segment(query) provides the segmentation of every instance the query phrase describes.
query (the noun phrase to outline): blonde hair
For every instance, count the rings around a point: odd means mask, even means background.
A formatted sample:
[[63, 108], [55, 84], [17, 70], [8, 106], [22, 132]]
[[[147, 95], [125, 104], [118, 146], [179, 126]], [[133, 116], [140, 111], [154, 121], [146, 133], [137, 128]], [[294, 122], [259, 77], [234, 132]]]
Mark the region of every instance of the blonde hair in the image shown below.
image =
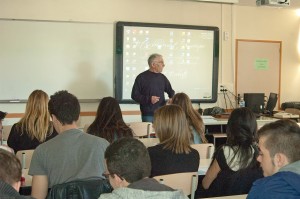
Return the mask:
[[[184, 93], [178, 93], [174, 95], [172, 99], [172, 104], [174, 104], [178, 105], [182, 108], [185, 113], [190, 126], [192, 126], [200, 136], [203, 143], [207, 143], [207, 140], [204, 133], [205, 133], [205, 129], [203, 121], [199, 113], [193, 108], [190, 98]], [[191, 137], [192, 137], [193, 140], [193, 134]]]
[[180, 106], [176, 105], [166, 105], [156, 110], [154, 116], [154, 124], [153, 124], [156, 134], [160, 141], [160, 143], [164, 145], [163, 149], [167, 149], [177, 154], [184, 153], [188, 154], [191, 150], [190, 143], [191, 134], [187, 120], [184, 112]]
[[41, 90], [34, 90], [30, 95], [27, 102], [26, 107], [25, 113], [23, 117], [18, 123], [17, 126], [23, 135], [25, 131], [31, 139], [32, 139], [36, 138], [39, 142], [43, 142], [46, 140], [47, 134], [48, 132], [52, 133], [53, 132], [48, 130], [53, 127], [50, 121], [50, 115], [48, 111], [48, 104], [49, 98], [47, 94], [43, 91]]

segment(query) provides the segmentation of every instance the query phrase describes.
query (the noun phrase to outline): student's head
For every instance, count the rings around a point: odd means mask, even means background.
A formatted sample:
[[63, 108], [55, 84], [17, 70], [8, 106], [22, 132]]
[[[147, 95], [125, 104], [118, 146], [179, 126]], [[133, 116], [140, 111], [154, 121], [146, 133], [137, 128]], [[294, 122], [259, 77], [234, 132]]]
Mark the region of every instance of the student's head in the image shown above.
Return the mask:
[[160, 73], [162, 72], [165, 65], [164, 62], [162, 55], [158, 54], [154, 53], [156, 54], [151, 54], [148, 59], [148, 63], [150, 70], [151, 71], [156, 73]]
[[104, 138], [111, 143], [112, 142], [117, 138], [124, 137], [128, 137], [126, 136], [132, 137], [133, 135], [132, 131], [125, 123], [123, 119], [121, 110], [118, 102], [115, 98], [111, 97], [104, 97], [101, 101], [98, 107], [97, 113], [94, 121], [89, 127], [87, 130], [88, 133], [91, 134]]
[[165, 149], [169, 149], [176, 153], [190, 153], [190, 142], [191, 134], [187, 120], [184, 112], [182, 108], [177, 105], [170, 104], [172, 105], [167, 105], [160, 108], [155, 111], [154, 115], [154, 119], [153, 126], [161, 144], [163, 144]]
[[45, 140], [47, 132], [48, 132], [50, 123], [50, 115], [48, 111], [48, 103], [49, 99], [48, 94], [41, 90], [34, 90], [30, 95], [27, 102], [26, 107], [25, 113], [17, 125], [21, 132], [28, 134], [32, 139], [37, 138], [41, 143]]
[[249, 109], [245, 107], [243, 108], [238, 108], [233, 110], [228, 120], [226, 132], [227, 134], [227, 144], [231, 146], [242, 146], [247, 147], [251, 146], [254, 141], [256, 135], [257, 127], [257, 123], [256, 118], [253, 112]]
[[193, 127], [200, 135], [203, 143], [207, 141], [204, 134], [204, 126], [203, 121], [199, 113], [193, 108], [192, 103], [188, 95], [184, 93], [178, 93], [174, 95], [172, 99], [172, 104], [175, 104], [180, 106], [183, 110], [184, 111], [189, 122], [189, 125], [193, 126]]
[[1, 180], [15, 188], [18, 192], [20, 187], [21, 174], [22, 168], [20, 162], [14, 154], [2, 149], [0, 149], [0, 180]]
[[299, 146], [300, 140], [300, 129], [299, 125], [295, 122], [290, 120], [280, 120], [267, 124], [258, 130], [259, 144], [260, 153], [257, 159], [260, 163], [264, 173], [264, 176], [269, 176], [275, 173], [281, 168], [289, 164], [300, 160]]
[[180, 106], [185, 112], [186, 113], [192, 110], [193, 110], [192, 104], [190, 98], [184, 93], [176, 93], [172, 98], [172, 104], [175, 104]]
[[118, 102], [115, 98], [111, 97], [104, 97], [100, 102], [100, 103], [97, 110], [96, 120], [100, 123], [105, 123], [109, 125], [109, 123], [111, 123], [116, 124], [118, 120], [123, 120], [122, 113]]
[[24, 118], [25, 117], [35, 116], [35, 118], [40, 117], [44, 118], [48, 120], [50, 119], [49, 113], [48, 110], [48, 103], [49, 99], [48, 94], [41, 90], [34, 90], [30, 95], [27, 102], [26, 107]]
[[63, 125], [69, 125], [75, 122], [79, 119], [80, 109], [80, 105], [78, 99], [72, 94], [67, 91], [59, 91], [52, 95], [51, 96], [49, 102], [49, 111], [52, 116], [55, 116], [58, 121]]
[[122, 138], [112, 143], [109, 147], [107, 147], [105, 154], [107, 169], [106, 175], [108, 175], [110, 183], [114, 189], [119, 187], [126, 186], [129, 184], [150, 176], [151, 168], [151, 163], [149, 155], [147, 150], [143, 143], [138, 140], [134, 138]]

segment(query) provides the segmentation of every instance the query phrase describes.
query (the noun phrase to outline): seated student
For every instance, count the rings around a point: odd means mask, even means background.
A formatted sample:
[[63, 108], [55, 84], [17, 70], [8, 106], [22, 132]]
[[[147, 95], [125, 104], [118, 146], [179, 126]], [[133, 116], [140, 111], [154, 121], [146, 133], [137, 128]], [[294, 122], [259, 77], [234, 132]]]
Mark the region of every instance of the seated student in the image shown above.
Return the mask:
[[247, 199], [262, 199], [277, 198], [300, 199], [300, 148], [299, 150], [300, 142], [300, 127], [296, 122], [289, 120], [279, 120], [265, 125], [258, 131], [259, 143], [259, 147], [260, 151], [257, 159], [260, 163], [265, 177], [254, 182], [252, 187], [248, 195]]
[[189, 125], [184, 112], [182, 108], [177, 105], [167, 105], [158, 109], [154, 114], [154, 121], [153, 126], [155, 130], [156, 134], [160, 141], [160, 144], [148, 148], [149, 153], [152, 167], [151, 172], [151, 177], [155, 176], [169, 174], [185, 172], [194, 172], [198, 171], [199, 164], [200, 158], [198, 151], [190, 147], [191, 135], [192, 135], [189, 128]]
[[14, 154], [6, 151], [2, 149], [0, 149], [0, 198], [3, 199], [29, 199], [33, 197], [20, 196], [19, 191], [21, 184], [21, 175], [22, 169], [20, 161], [18, 160]]
[[193, 108], [190, 98], [184, 93], [178, 93], [174, 95], [172, 99], [172, 104], [176, 104], [180, 106], [184, 111], [185, 113], [191, 129], [192, 135], [192, 143], [195, 144], [203, 143], [207, 143], [207, 139], [205, 137], [205, 133], [204, 135], [205, 129], [204, 124], [202, 119], [199, 113]]
[[2, 142], [3, 140], [2, 135], [3, 137], [3, 130], [2, 121], [5, 117], [7, 113], [0, 111], [0, 148], [10, 152], [13, 152], [13, 149], [12, 149], [6, 145], [5, 146]]
[[105, 194], [101, 194], [99, 199], [113, 199], [128, 198], [132, 199], [155, 198], [166, 198], [187, 199], [183, 192], [178, 190], [174, 190], [166, 185], [161, 184], [153, 178], [149, 178], [151, 167], [149, 155], [147, 150], [143, 143], [136, 139], [132, 138], [121, 138], [110, 145], [106, 150], [105, 155], [107, 170], [104, 175], [109, 179], [110, 183], [114, 189], [113, 193]]
[[89, 127], [87, 130], [87, 133], [106, 139], [110, 143], [119, 138], [124, 137], [133, 137], [133, 133], [131, 128], [125, 124], [120, 107], [116, 99], [112, 97], [104, 97], [99, 104], [95, 120], [94, 121]]
[[16, 154], [20, 150], [25, 150], [34, 149], [40, 144], [55, 137], [57, 134], [50, 119], [50, 115], [48, 111], [48, 105], [49, 97], [44, 91], [40, 90], [34, 90], [30, 95], [27, 102], [26, 107], [25, 113], [19, 122], [13, 125], [7, 141], [8, 146], [12, 148]]
[[262, 172], [256, 159], [258, 152], [254, 142], [257, 129], [256, 117], [250, 109], [246, 108], [239, 108], [233, 110], [229, 118], [226, 131], [227, 135], [227, 140], [226, 144], [217, 149], [214, 155], [213, 160], [202, 182], [202, 185], [204, 189], [203, 193], [199, 193], [201, 197], [212, 197], [230, 195], [247, 194], [255, 180], [262, 177]]
[[78, 129], [76, 122], [78, 121], [80, 112], [80, 107], [78, 99], [73, 95], [65, 91], [59, 91], [50, 97], [49, 106], [48, 108], [52, 118], [54, 127], [57, 131], [59, 135], [52, 139], [38, 146], [35, 150], [31, 162], [28, 174], [33, 176], [32, 181], [32, 196], [38, 199], [44, 199], [47, 195], [48, 189], [55, 185], [73, 181], [86, 179], [94, 177], [103, 177], [101, 175], [104, 171], [104, 153], [109, 143], [104, 139], [84, 133]]

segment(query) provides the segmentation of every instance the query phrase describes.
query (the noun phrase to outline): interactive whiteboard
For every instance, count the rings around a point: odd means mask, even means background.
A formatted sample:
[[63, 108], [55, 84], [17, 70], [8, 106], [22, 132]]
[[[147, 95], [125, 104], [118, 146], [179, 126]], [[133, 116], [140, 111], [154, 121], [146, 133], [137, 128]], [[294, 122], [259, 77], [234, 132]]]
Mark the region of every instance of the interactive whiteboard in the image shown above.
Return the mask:
[[158, 53], [162, 55], [164, 59], [165, 65], [163, 72], [169, 80], [175, 92], [184, 92], [189, 95], [193, 102], [215, 102], [217, 99], [218, 70], [219, 40], [219, 29], [215, 27], [162, 24], [136, 23], [128, 22], [118, 22], [116, 26], [116, 41], [115, 88], [115, 95], [120, 102], [134, 103], [131, 99], [131, 92], [134, 81], [137, 75], [142, 72], [149, 69], [147, 62], [149, 55], [154, 53]]

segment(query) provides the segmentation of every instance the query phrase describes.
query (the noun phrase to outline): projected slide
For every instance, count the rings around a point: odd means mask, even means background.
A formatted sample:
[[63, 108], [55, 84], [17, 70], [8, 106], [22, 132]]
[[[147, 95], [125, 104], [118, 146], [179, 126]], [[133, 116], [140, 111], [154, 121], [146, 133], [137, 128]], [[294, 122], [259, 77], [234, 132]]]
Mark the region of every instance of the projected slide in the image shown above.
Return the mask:
[[147, 59], [151, 53], [158, 53], [164, 56], [165, 67], [163, 72], [170, 81], [175, 92], [184, 92], [188, 94], [193, 101], [206, 102], [215, 101], [214, 86], [217, 86], [217, 58], [215, 54], [217, 45], [218, 35], [215, 28], [194, 26], [190, 27], [170, 26], [161, 27], [162, 24], [154, 24], [158, 26], [147, 26], [147, 24], [135, 24], [123, 22], [117, 31], [116, 50], [116, 85], [117, 89], [116, 96], [120, 100], [131, 100], [131, 91], [135, 79], [138, 74], [148, 69]]

